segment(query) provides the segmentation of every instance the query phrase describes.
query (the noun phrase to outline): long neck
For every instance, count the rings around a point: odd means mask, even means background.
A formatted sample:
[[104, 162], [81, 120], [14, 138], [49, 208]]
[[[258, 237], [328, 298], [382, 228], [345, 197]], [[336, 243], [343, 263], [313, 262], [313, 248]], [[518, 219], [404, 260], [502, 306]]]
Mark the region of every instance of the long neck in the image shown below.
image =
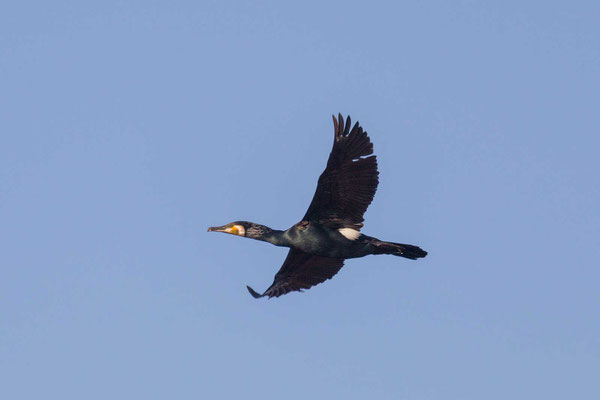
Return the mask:
[[279, 230], [275, 230], [263, 225], [253, 223], [246, 231], [246, 237], [271, 243], [277, 246], [289, 246], [289, 242], [285, 236], [283, 231]]

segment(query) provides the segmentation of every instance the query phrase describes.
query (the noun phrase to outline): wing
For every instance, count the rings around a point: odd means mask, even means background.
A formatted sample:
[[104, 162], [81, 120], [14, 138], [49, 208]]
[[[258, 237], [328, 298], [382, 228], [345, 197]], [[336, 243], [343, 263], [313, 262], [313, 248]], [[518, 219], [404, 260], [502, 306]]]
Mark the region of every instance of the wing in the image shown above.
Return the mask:
[[273, 284], [261, 295], [248, 286], [247, 287], [250, 293], [253, 297], [258, 298], [266, 296], [271, 297], [278, 297], [292, 291], [300, 291], [307, 289], [333, 277], [343, 266], [344, 260], [318, 256], [310, 254], [291, 248], [281, 268], [275, 276]]
[[358, 230], [363, 226], [363, 215], [372, 201], [378, 185], [378, 174], [376, 157], [373, 153], [373, 146], [366, 132], [359, 126], [358, 121], [350, 131], [351, 121], [349, 115], [345, 123], [340, 113], [337, 120], [333, 115], [334, 129], [334, 143], [325, 169], [319, 178], [315, 194], [303, 220], [317, 221], [333, 228], [350, 228]]

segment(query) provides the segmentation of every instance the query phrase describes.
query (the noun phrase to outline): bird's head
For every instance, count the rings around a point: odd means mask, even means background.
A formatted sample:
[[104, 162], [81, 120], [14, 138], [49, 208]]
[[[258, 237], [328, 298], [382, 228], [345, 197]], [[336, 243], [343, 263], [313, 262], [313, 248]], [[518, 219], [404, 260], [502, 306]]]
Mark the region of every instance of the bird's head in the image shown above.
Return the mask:
[[227, 233], [239, 236], [251, 238], [251, 239], [266, 240], [270, 235], [273, 232], [272, 229], [266, 226], [250, 222], [244, 221], [237, 221], [229, 223], [223, 226], [216, 227], [212, 227], [208, 228], [208, 232], [220, 232]]
[[209, 227], [207, 232], [221, 232], [240, 236], [245, 237], [248, 229], [251, 225], [251, 223], [244, 221], [235, 221], [222, 226], [214, 227]]

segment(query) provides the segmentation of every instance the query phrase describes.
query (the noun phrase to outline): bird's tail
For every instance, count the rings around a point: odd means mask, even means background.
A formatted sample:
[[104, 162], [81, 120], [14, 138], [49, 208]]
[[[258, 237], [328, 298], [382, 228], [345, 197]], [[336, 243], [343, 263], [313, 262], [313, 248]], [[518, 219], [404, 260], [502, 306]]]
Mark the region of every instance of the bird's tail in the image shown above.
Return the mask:
[[375, 254], [389, 254], [406, 258], [416, 260], [416, 259], [425, 257], [428, 253], [419, 247], [414, 245], [404, 244], [389, 242], [381, 241], [376, 239], [371, 242], [375, 248]]

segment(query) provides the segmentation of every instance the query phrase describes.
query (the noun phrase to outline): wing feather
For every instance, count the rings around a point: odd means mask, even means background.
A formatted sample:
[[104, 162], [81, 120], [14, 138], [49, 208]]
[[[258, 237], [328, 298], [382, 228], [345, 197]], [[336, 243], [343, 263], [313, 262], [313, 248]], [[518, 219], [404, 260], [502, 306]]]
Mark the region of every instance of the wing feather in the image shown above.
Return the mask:
[[248, 286], [247, 287], [250, 293], [253, 297], [258, 298], [266, 296], [271, 297], [278, 297], [292, 291], [302, 291], [323, 282], [328, 279], [332, 278], [343, 266], [344, 260], [318, 256], [310, 254], [291, 248], [281, 268], [275, 276], [273, 284], [261, 295]]
[[359, 230], [363, 225], [363, 215], [372, 201], [378, 186], [378, 174], [376, 157], [373, 153], [373, 146], [367, 134], [357, 122], [350, 130], [351, 120], [349, 115], [345, 121], [340, 113], [337, 119], [333, 115], [334, 131], [334, 143], [325, 169], [319, 178], [315, 194], [303, 220], [317, 221], [333, 228], [345, 227]]

